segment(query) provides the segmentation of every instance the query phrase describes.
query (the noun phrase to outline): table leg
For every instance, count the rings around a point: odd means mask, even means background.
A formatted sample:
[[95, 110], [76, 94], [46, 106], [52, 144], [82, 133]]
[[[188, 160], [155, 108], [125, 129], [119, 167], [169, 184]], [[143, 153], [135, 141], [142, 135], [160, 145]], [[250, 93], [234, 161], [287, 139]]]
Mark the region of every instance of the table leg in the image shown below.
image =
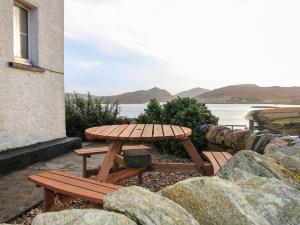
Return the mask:
[[192, 160], [195, 164], [199, 172], [205, 175], [206, 175], [205, 165], [203, 160], [193, 144], [189, 139], [186, 139], [181, 141], [186, 151]]
[[83, 156], [82, 159], [82, 165], [83, 177], [86, 178], [87, 176], [87, 160], [86, 156]]
[[139, 173], [138, 176], [138, 184], [141, 184], [139, 185], [143, 184], [143, 173]]
[[112, 142], [111, 142], [106, 156], [103, 161], [97, 177], [97, 180], [100, 181], [106, 181], [107, 178], [109, 174], [110, 170], [113, 165], [115, 156], [121, 152], [122, 148], [122, 142], [118, 141], [114, 141]]

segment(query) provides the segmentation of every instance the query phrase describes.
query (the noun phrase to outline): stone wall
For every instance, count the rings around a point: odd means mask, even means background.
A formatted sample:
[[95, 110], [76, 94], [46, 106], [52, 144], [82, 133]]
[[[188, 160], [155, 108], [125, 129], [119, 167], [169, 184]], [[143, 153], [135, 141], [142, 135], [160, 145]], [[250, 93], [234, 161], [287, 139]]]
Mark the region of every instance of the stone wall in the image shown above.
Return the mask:
[[[252, 150], [259, 153], [264, 153], [265, 148], [272, 140], [277, 138], [284, 137], [284, 135], [278, 134], [274, 134], [270, 131], [267, 130], [255, 133], [247, 129], [239, 130], [232, 130], [227, 127], [219, 125], [218, 126], [212, 125], [204, 125], [199, 128], [201, 134], [207, 142], [208, 146], [208, 149], [212, 149], [216, 148], [219, 150], [227, 151], [233, 154], [239, 151], [244, 150]], [[289, 136], [286, 138], [290, 139], [291, 137]]]
[[0, 39], [0, 151], [6, 150], [65, 137], [64, 88], [64, 0], [33, 0], [19, 1], [31, 7], [33, 19], [35, 20], [33, 30], [36, 34], [36, 40], [34, 64], [45, 69], [45, 72], [37, 72], [9, 67], [8, 63], [14, 61], [13, 42], [13, 0], [1, 0], [0, 15], [0, 28], [1, 32]]

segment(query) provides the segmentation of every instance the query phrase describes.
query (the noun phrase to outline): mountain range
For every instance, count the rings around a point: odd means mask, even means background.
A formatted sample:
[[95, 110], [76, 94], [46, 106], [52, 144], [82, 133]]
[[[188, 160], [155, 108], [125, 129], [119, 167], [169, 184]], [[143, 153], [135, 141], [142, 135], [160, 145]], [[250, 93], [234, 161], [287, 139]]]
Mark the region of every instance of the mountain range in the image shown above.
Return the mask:
[[[177, 97], [191, 97], [203, 102], [208, 103], [231, 104], [229, 103], [242, 104], [250, 103], [257, 104], [261, 103], [292, 104], [300, 104], [300, 87], [281, 87], [277, 86], [269, 87], [263, 87], [253, 84], [243, 84], [239, 85], [233, 85], [211, 90], [198, 87], [173, 95], [166, 90], [155, 87], [148, 90], [140, 90], [131, 92], [127, 92], [119, 95], [107, 96], [92, 96], [96, 98], [101, 98], [105, 101], [113, 102], [117, 101], [121, 104], [136, 104], [147, 103], [150, 99], [155, 98], [161, 102], [169, 101]], [[82, 97], [86, 97], [88, 95], [82, 94], [78, 94]], [[74, 94], [66, 93], [66, 95], [72, 95]]]
[[246, 84], [242, 85], [234, 85], [221, 88], [210, 91], [195, 97], [202, 102], [211, 103], [262, 103], [285, 104], [300, 104], [300, 87], [281, 87], [277, 86], [267, 87], [261, 87], [257, 85], [253, 84]]

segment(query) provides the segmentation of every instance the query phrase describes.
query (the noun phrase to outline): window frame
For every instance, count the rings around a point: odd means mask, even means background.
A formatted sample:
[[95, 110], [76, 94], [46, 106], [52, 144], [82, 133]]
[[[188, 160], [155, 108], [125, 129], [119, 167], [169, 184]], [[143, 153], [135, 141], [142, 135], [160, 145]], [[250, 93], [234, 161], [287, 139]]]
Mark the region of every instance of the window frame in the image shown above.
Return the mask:
[[[26, 64], [28, 65], [32, 65], [31, 47], [31, 28], [30, 24], [31, 18], [31, 12], [30, 14], [31, 8], [23, 4], [18, 1], [14, 1], [13, 3], [13, 7], [15, 7], [15, 6], [23, 9], [26, 10], [27, 14], [27, 30], [28, 28], [27, 40], [28, 44], [27, 42], [28, 50], [27, 48], [28, 54], [28, 58], [24, 58], [16, 56], [15, 47], [15, 39], [17, 34], [15, 32], [15, 28], [13, 32], [15, 34], [13, 35], [14, 41], [14, 61], [20, 63]], [[15, 19], [15, 15], [13, 15], [13, 18], [15, 24], [16, 17]]]

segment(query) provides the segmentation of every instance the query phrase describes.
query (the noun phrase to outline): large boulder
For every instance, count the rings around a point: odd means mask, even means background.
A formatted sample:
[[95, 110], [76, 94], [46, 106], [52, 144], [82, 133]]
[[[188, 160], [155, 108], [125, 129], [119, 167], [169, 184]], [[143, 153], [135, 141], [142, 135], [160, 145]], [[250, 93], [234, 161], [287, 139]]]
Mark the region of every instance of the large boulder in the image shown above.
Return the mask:
[[105, 225], [136, 225], [136, 223], [124, 215], [113, 212], [106, 211], [94, 209], [75, 209], [71, 210], [63, 210], [65, 211], [46, 213], [40, 214], [33, 219], [32, 225]]
[[282, 165], [278, 164], [275, 160], [270, 157], [259, 154], [253, 151], [240, 151], [229, 160], [216, 174], [218, 176], [224, 179], [226, 179], [238, 184], [243, 180], [249, 177], [254, 176], [259, 176], [269, 178], [275, 178], [281, 180], [290, 186], [300, 190], [300, 183], [298, 182], [298, 178], [295, 179], [294, 173], [290, 171]]
[[249, 224], [265, 225], [263, 224], [278, 225], [287, 224], [292, 225], [296, 225], [300, 224], [300, 192], [281, 181], [273, 178], [268, 178], [253, 176], [245, 179], [238, 185], [218, 177], [210, 177], [193, 178], [186, 180], [165, 188], [161, 192], [162, 195], [169, 198], [182, 206], [196, 218], [200, 224], [210, 225], [217, 224], [227, 225], [238, 224]]
[[122, 188], [115, 192], [111, 195], [107, 196], [104, 200], [104, 209], [117, 212], [122, 213], [129, 217], [133, 220], [138, 224], [143, 225], [199, 225], [195, 218], [182, 207], [174, 202], [158, 194], [153, 193], [145, 189], [135, 186], [126, 188]]
[[[278, 144], [280, 141], [275, 141], [270, 143], [265, 149], [265, 156], [271, 157], [274, 159], [279, 163], [288, 169], [288, 170], [300, 175], [300, 143], [294, 143], [292, 144], [287, 142], [283, 142], [283, 140], [281, 144]], [[299, 182], [300, 184], [300, 180], [299, 178]]]
[[242, 191], [250, 205], [252, 205], [256, 212], [260, 214], [265, 217], [270, 224], [279, 225], [283, 224], [296, 225], [300, 224], [300, 191], [297, 190], [287, 185], [283, 182], [277, 179], [272, 178], [256, 177], [254, 176], [244, 180], [240, 184]]
[[221, 224], [224, 225], [231, 225], [235, 224], [244, 225], [269, 225], [269, 224], [264, 217], [254, 211], [253, 207], [247, 202], [238, 185], [218, 177], [203, 177], [199, 178], [192, 178], [178, 183], [172, 186], [167, 187], [160, 191], [162, 195], [169, 198], [183, 207], [193, 215], [197, 219], [200, 224], [211, 225]]

